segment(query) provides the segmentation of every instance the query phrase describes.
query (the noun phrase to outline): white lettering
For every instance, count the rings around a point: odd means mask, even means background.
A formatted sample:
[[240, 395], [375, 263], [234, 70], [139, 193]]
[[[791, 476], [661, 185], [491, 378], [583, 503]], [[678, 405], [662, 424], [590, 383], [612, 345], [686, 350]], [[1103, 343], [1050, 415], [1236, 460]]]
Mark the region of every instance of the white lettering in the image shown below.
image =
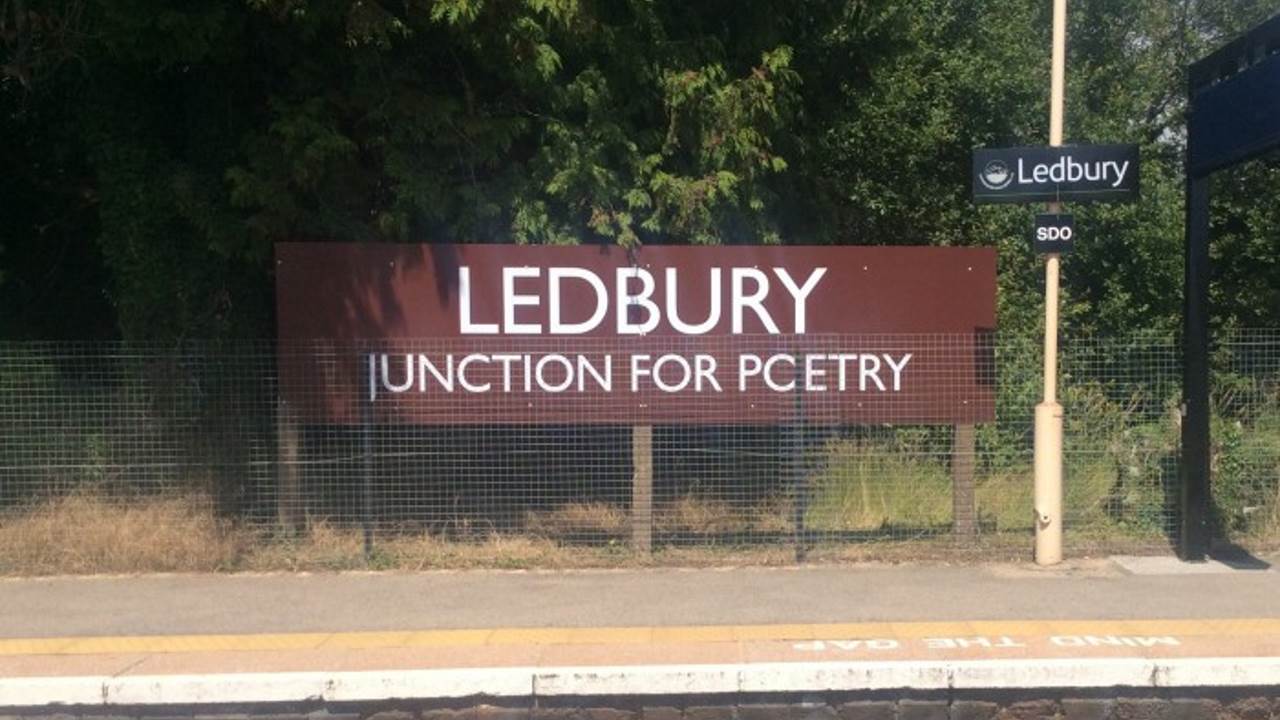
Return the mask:
[[472, 299], [470, 267], [462, 265], [459, 269], [459, 300], [460, 330], [461, 334], [498, 334], [498, 327], [496, 323], [476, 323], [472, 321]]
[[399, 385], [392, 385], [389, 378], [389, 355], [383, 354], [381, 358], [382, 382], [385, 389], [393, 393], [399, 393], [407, 391], [413, 384], [414, 377], [413, 366], [413, 359], [411, 355], [405, 354], [405, 381]]
[[[679, 392], [689, 385], [692, 379], [692, 370], [687, 360], [679, 355], [667, 354], [660, 357], [654, 364], [652, 374], [655, 386], [661, 391], [669, 393]], [[673, 363], [680, 367], [681, 372], [679, 382], [672, 384], [665, 382], [662, 376], [662, 368]]]
[[[608, 308], [608, 294], [605, 285], [595, 273], [585, 269], [573, 267], [551, 267], [548, 272], [549, 292], [549, 334], [581, 334], [589, 332], [598, 326], [606, 315]], [[562, 318], [561, 281], [570, 278], [585, 281], [592, 288], [596, 297], [594, 310], [587, 320], [579, 323], [563, 323]]]
[[1077, 182], [1083, 177], [1085, 165], [1075, 162], [1073, 158], [1067, 157], [1066, 180], [1069, 182]]
[[772, 356], [765, 362], [764, 369], [764, 380], [766, 385], [775, 392], [788, 392], [794, 389], [796, 385], [793, 372], [791, 380], [784, 384], [779, 385], [774, 381], [772, 373], [773, 367], [779, 363], [787, 363], [794, 369], [796, 365], [796, 361], [794, 357], [788, 354], [777, 354]]
[[828, 356], [832, 359], [838, 361], [838, 391], [843, 392], [847, 390], [847, 363], [854, 361], [858, 358], [858, 354], [845, 354], [835, 354]]
[[[550, 354], [540, 358], [535, 367], [535, 374], [538, 385], [547, 392], [556, 393], [562, 392], [570, 387], [573, 383], [573, 365], [565, 356], [558, 354]], [[562, 383], [553, 385], [547, 381], [545, 369], [548, 364], [554, 362], [558, 364], [564, 369], [565, 376]]]
[[651, 357], [647, 354], [636, 354], [631, 356], [631, 392], [638, 392], [639, 379], [641, 375], [650, 375], [650, 370], [646, 367], [642, 367], [641, 363], [647, 363]]
[[798, 287], [786, 269], [775, 266], [774, 271], [793, 298], [794, 304], [794, 333], [803, 334], [806, 330], [806, 302], [807, 298], [827, 271], [825, 267], [816, 268], [810, 275], [803, 286]]
[[[649, 332], [656, 328], [660, 320], [660, 312], [658, 306], [650, 299], [654, 291], [655, 281], [651, 273], [644, 269], [636, 267], [617, 268], [616, 276], [617, 330], [619, 334], [632, 334], [641, 335]], [[632, 323], [630, 319], [630, 311], [632, 307], [643, 309], [648, 319], [640, 323]], [[639, 279], [643, 288], [639, 294], [633, 295], [629, 293], [629, 282], [632, 278]]]
[[695, 370], [696, 374], [695, 383], [695, 392], [702, 392], [704, 380], [709, 385], [717, 392], [723, 392], [722, 388], [715, 376], [717, 365], [717, 361], [713, 356], [705, 354], [697, 354], [695, 357]]
[[1018, 174], [1018, 184], [1026, 184], [1032, 182], [1032, 178], [1025, 175], [1024, 170], [1024, 163], [1021, 157], [1017, 160]]
[[585, 379], [588, 374], [595, 378], [596, 383], [604, 392], [612, 392], [612, 355], [606, 354], [604, 358], [604, 371], [602, 375], [593, 364], [583, 355], [578, 355], [578, 392], [585, 392]]
[[802, 652], [821, 652], [831, 649], [849, 652], [865, 649], [881, 651], [898, 649], [900, 645], [899, 640], [884, 638], [874, 638], [870, 639], [834, 640], [825, 641], [818, 640], [794, 643], [792, 649]]
[[826, 371], [818, 368], [814, 366], [815, 361], [825, 359], [825, 355], [807, 354], [805, 357], [804, 369], [805, 381], [805, 390], [809, 391], [822, 392], [827, 390], [826, 386], [818, 383], [817, 379], [826, 375]]
[[483, 362], [487, 364], [489, 360], [488, 356], [481, 354], [472, 354], [463, 358], [459, 363], [457, 367], [457, 380], [464, 390], [475, 393], [484, 393], [489, 391], [491, 387], [490, 383], [486, 383], [479, 385], [473, 385], [467, 379], [465, 373], [468, 366], [473, 362]]
[[509, 393], [511, 390], [512, 363], [520, 360], [522, 356], [515, 354], [492, 354], [491, 359], [495, 362], [499, 362], [502, 364], [503, 382], [503, 392]]
[[740, 392], [746, 392], [746, 385], [747, 377], [759, 375], [763, 369], [763, 364], [762, 360], [758, 355], [752, 354], [742, 354], [739, 358], [739, 370], [738, 374], [739, 380], [738, 386]]
[[1018, 184], [1045, 183], [1050, 182], [1058, 184], [1067, 183], [1108, 181], [1112, 188], [1122, 186], [1132, 161], [1110, 161], [1080, 162], [1068, 154], [1049, 164], [1043, 163], [1032, 165], [1029, 172], [1022, 158], [1018, 158], [1016, 179]]
[[[1117, 176], [1116, 181], [1112, 183], [1112, 187], [1118, 187], [1123, 181], [1129, 167], [1131, 161], [1124, 161], [1122, 165], [1117, 166]], [[1111, 165], [1117, 165], [1114, 161]]]
[[914, 355], [910, 353], [903, 355], [900, 363], [895, 363], [891, 355], [885, 354], [883, 356], [886, 362], [892, 370], [893, 376], [892, 386], [895, 393], [901, 390], [901, 377], [902, 371]]
[[1153, 647], [1157, 645], [1177, 646], [1181, 644], [1177, 638], [1172, 636], [1117, 636], [1113, 635], [1095, 636], [1091, 635], [1077, 636], [1053, 636], [1048, 639], [1052, 645], [1063, 647], [1081, 647], [1086, 646], [1103, 647]]
[[719, 322], [721, 314], [721, 268], [712, 268], [709, 275], [710, 289], [710, 306], [707, 319], [699, 324], [688, 324], [679, 317], [678, 310], [678, 281], [676, 268], [667, 268], [665, 272], [666, 284], [666, 310], [670, 324], [679, 333], [690, 335], [700, 335], [711, 331]]
[[[778, 334], [780, 330], [762, 303], [769, 291], [769, 283], [767, 275], [758, 269], [750, 268], [733, 268], [731, 274], [732, 334], [742, 334], [744, 325], [743, 319], [744, 309], [751, 308], [769, 334]], [[744, 284], [749, 279], [756, 284], [756, 292], [749, 294], [745, 293]]]
[[419, 392], [425, 392], [428, 373], [433, 376], [445, 391], [452, 393], [454, 389], [454, 379], [453, 356], [449, 354], [446, 358], [445, 373], [441, 373], [434, 363], [425, 355], [420, 355], [418, 360]]
[[[706, 305], [700, 296], [681, 305], [681, 268], [664, 268], [662, 297], [658, 297], [658, 275], [643, 267], [615, 267], [612, 280], [581, 266], [517, 266], [500, 268], [501, 288], [499, 298], [476, 298], [476, 279], [470, 266], [458, 268], [458, 321], [461, 335], [581, 335], [597, 331], [609, 318], [613, 302], [617, 335], [644, 335], [664, 324], [680, 335], [704, 335], [718, 331], [727, 313], [730, 334], [758, 333], [781, 334], [779, 320], [772, 315], [788, 300], [792, 303], [790, 331], [800, 335], [809, 331], [808, 301], [829, 272], [827, 267], [815, 267], [797, 275], [784, 266], [769, 268], [787, 296], [770, 301], [771, 277], [766, 271], [755, 267], [729, 267], [728, 289], [724, 288], [726, 268], [707, 268]], [[496, 311], [501, 322], [484, 322], [478, 315]], [[500, 309], [485, 301], [499, 300]]]
[[1063, 157], [1049, 167], [1049, 179], [1056, 183], [1063, 183], [1066, 179], [1066, 174], [1067, 158]]
[[515, 281], [520, 278], [538, 278], [542, 272], [538, 267], [504, 267], [502, 275], [503, 279], [504, 333], [509, 334], [541, 334], [541, 325], [537, 323], [517, 323], [515, 319], [515, 309], [520, 306], [538, 306], [540, 299], [539, 295], [526, 295], [516, 294]]
[[886, 388], [878, 375], [881, 363], [877, 356], [869, 354], [860, 355], [859, 364], [859, 391], [866, 391], [867, 387], [867, 380], [871, 379], [882, 393]]

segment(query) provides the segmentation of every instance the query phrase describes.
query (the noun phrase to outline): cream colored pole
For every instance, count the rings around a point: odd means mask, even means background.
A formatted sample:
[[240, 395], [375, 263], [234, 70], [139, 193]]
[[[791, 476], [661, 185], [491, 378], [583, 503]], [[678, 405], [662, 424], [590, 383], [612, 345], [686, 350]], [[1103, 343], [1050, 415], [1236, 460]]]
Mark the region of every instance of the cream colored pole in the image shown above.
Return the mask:
[[[1059, 254], [1053, 253], [1046, 257], [1046, 304], [1044, 350], [1044, 398], [1035, 410], [1034, 449], [1035, 562], [1041, 565], [1050, 565], [1062, 562], [1062, 523], [1062, 460], [1063, 410], [1056, 397], [1059, 290]], [[1050, 146], [1062, 145], [1065, 70], [1066, 18], [1066, 0], [1054, 0], [1050, 124]], [[1049, 203], [1049, 213], [1061, 212], [1060, 203]]]

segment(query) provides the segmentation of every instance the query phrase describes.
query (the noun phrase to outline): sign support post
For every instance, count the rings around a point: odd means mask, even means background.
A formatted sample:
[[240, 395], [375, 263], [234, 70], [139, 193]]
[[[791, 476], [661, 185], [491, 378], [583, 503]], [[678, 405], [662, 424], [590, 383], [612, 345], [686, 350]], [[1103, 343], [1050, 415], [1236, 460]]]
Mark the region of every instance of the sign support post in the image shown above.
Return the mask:
[[976, 148], [973, 154], [972, 192], [975, 203], [1011, 203], [1048, 202], [1047, 215], [1037, 216], [1031, 240], [1032, 252], [1045, 254], [1044, 394], [1034, 413], [1034, 474], [1035, 562], [1048, 566], [1062, 561], [1063, 450], [1063, 410], [1057, 399], [1057, 370], [1060, 255], [1071, 251], [1075, 241], [1074, 218], [1061, 212], [1063, 201], [1129, 201], [1137, 198], [1139, 186], [1139, 148], [1136, 144], [1080, 145], [1063, 146], [1067, 0], [1054, 0], [1051, 63], [1049, 146], [1043, 147]]
[[[361, 445], [361, 522], [363, 538], [363, 552], [366, 565], [372, 561], [373, 553], [373, 477], [375, 468], [374, 463], [374, 417], [373, 398], [362, 394], [358, 401]], [[373, 353], [361, 353], [369, 358], [372, 366]]]
[[975, 484], [976, 429], [974, 424], [965, 423], [953, 426], [951, 465], [953, 493], [953, 533], [958, 539], [972, 540], [978, 531], [978, 525]]
[[[1046, 258], [1046, 268], [1044, 360], [1044, 397], [1035, 410], [1034, 450], [1035, 562], [1041, 565], [1058, 564], [1062, 559], [1062, 460], [1063, 410], [1056, 397], [1060, 254], [1051, 252]], [[1050, 147], [1062, 146], [1065, 70], [1066, 0], [1054, 0], [1050, 122]], [[1051, 202], [1047, 211], [1052, 214], [1061, 213], [1061, 202]]]
[[280, 529], [289, 536], [293, 536], [303, 528], [304, 517], [302, 504], [301, 471], [299, 463], [301, 455], [302, 436], [294, 410], [287, 401], [280, 398], [277, 402], [276, 422], [277, 434], [277, 518]]
[[653, 538], [653, 425], [637, 425], [632, 427], [632, 463], [633, 467], [631, 513], [631, 543], [634, 550], [645, 554], [652, 550]]

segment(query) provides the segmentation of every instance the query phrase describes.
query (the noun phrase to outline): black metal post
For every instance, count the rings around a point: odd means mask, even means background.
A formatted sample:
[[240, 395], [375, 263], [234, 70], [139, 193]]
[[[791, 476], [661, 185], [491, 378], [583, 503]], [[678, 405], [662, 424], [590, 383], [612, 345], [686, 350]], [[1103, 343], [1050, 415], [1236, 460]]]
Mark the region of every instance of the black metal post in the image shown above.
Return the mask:
[[1185, 560], [1203, 560], [1208, 553], [1212, 535], [1210, 456], [1209, 290], [1211, 269], [1209, 256], [1210, 196], [1210, 173], [1236, 165], [1280, 147], [1280, 58], [1273, 53], [1280, 42], [1280, 15], [1275, 15], [1188, 67], [1188, 117], [1187, 129], [1184, 330], [1184, 409], [1180, 487], [1181, 520], [1179, 554]]
[[1211, 514], [1210, 508], [1209, 305], [1210, 260], [1209, 255], [1209, 177], [1193, 176], [1189, 170], [1186, 185], [1186, 201], [1184, 313], [1184, 370], [1183, 387], [1185, 414], [1182, 426], [1182, 454], [1180, 485], [1181, 524], [1179, 553], [1183, 560], [1203, 561], [1209, 551]]

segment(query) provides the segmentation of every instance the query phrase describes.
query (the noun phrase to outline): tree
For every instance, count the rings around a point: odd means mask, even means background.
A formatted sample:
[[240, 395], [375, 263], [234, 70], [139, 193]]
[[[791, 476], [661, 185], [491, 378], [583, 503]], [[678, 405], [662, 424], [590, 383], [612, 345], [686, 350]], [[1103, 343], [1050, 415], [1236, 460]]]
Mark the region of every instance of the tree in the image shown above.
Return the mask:
[[[1039, 321], [1039, 265], [1026, 248], [1031, 208], [971, 206], [966, 185], [970, 150], [979, 145], [1045, 142], [1047, 120], [1049, 3], [1039, 0], [925, 0], [915, 3], [815, 0], [695, 3], [643, 0], [60, 0], [0, 0], [0, 122], [6, 223], [0, 231], [0, 326], [7, 335], [101, 336], [112, 327], [129, 339], [271, 335], [271, 246], [277, 239], [571, 243], [810, 243], [996, 245], [1001, 255], [1001, 325], [1012, 332], [1031, 332]], [[1264, 16], [1266, 2], [1218, 0], [1076, 0], [1070, 13], [1068, 140], [1138, 142], [1143, 148], [1143, 199], [1135, 205], [1075, 207], [1083, 242], [1064, 267], [1066, 331], [1075, 333], [1177, 328], [1180, 305], [1183, 69], [1187, 63]], [[1274, 247], [1274, 210], [1250, 198], [1274, 190], [1274, 168], [1259, 163], [1222, 184], [1235, 190], [1218, 201], [1219, 305], [1232, 323], [1277, 323], [1267, 247]], [[40, 310], [85, 307], [83, 315]]]

